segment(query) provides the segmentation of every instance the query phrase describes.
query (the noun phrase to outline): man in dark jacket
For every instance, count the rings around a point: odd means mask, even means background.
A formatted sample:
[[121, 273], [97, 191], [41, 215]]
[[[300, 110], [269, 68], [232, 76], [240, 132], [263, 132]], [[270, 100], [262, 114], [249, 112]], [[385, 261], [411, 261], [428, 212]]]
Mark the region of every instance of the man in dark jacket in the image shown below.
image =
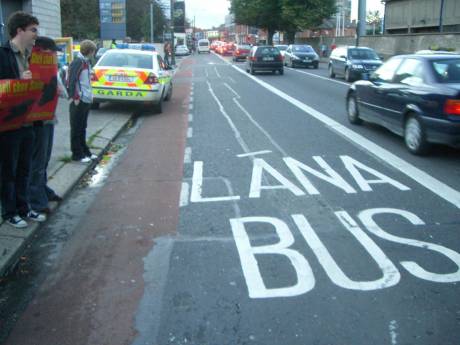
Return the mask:
[[[0, 133], [0, 158], [2, 169], [2, 189], [1, 193], [2, 217], [7, 223], [17, 228], [23, 228], [27, 226], [26, 218], [35, 221], [46, 221], [45, 216], [30, 209], [29, 202], [29, 183], [34, 137], [33, 127], [29, 124], [17, 129]], [[31, 79], [32, 75], [29, 69], [28, 60], [37, 35], [39, 22], [37, 18], [25, 12], [19, 11], [14, 13], [9, 17], [7, 25], [9, 35], [11, 39], [0, 49], [0, 79]]]
[[91, 153], [86, 143], [86, 132], [88, 117], [93, 98], [91, 84], [91, 67], [90, 60], [94, 55], [96, 51], [96, 47], [95, 43], [89, 40], [83, 40], [80, 45], [80, 52], [69, 66], [67, 83], [69, 96], [71, 100], [69, 112], [70, 116], [71, 142], [72, 160], [83, 163], [88, 163], [98, 158], [97, 156]]

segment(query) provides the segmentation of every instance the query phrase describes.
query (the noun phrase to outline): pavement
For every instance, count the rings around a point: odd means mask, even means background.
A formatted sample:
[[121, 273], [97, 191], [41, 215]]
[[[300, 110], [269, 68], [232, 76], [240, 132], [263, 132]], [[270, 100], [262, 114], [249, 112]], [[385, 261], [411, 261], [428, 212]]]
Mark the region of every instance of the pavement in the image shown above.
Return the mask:
[[[52, 156], [49, 163], [48, 172], [49, 179], [48, 185], [55, 190], [57, 194], [65, 198], [84, 175], [96, 165], [97, 161], [90, 164], [85, 164], [69, 161], [70, 155], [70, 131], [68, 105], [68, 101], [60, 99], [56, 112], [58, 122], [55, 128], [55, 133]], [[93, 153], [97, 155], [99, 161], [112, 142], [123, 129], [129, 124], [133, 110], [133, 106], [120, 109], [120, 105], [106, 104], [96, 111], [92, 110], [88, 119], [87, 140], [91, 141], [90, 147]], [[25, 250], [31, 243], [41, 224], [30, 221], [28, 227], [24, 229], [17, 229], [5, 223], [0, 223], [0, 277], [7, 275], [18, 263]], [[51, 201], [50, 206], [52, 212], [58, 207], [58, 203]]]

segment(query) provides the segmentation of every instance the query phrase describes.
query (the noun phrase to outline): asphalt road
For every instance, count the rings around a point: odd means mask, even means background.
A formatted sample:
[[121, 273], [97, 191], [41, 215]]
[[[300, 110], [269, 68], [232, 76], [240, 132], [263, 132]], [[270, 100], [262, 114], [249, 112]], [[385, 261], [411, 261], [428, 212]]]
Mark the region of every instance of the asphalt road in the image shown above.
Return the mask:
[[[84, 201], [85, 207], [67, 240], [66, 249], [43, 258], [52, 272], [35, 280], [36, 285], [26, 297], [15, 296], [24, 311], [6, 344], [111, 344], [158, 345], [175, 344], [346, 345], [389, 344], [458, 345], [460, 337], [460, 178], [460, 151], [438, 146], [429, 157], [415, 157], [406, 152], [402, 139], [374, 125], [352, 126], [346, 122], [344, 99], [348, 85], [342, 79], [328, 80], [323, 63], [318, 70], [285, 70], [285, 75], [248, 75], [241, 64], [211, 54], [185, 58], [175, 79], [175, 95], [162, 116], [145, 117], [126, 143], [126, 150], [114, 164], [106, 181]], [[50, 310], [44, 317], [39, 310]]]

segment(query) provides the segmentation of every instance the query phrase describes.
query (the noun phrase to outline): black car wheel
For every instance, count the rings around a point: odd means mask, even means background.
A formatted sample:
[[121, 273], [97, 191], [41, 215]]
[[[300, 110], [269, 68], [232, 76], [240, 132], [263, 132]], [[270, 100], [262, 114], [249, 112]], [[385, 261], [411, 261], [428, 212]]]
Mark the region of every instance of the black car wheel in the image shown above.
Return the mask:
[[250, 74], [253, 75], [255, 74], [255, 70], [254, 70], [253, 66], [250, 66]]
[[355, 94], [354, 93], [350, 93], [347, 98], [347, 109], [348, 119], [350, 123], [355, 124], [357, 125], [362, 123], [362, 119], [359, 116], [359, 111], [357, 99]]
[[404, 138], [406, 146], [411, 153], [417, 155], [421, 155], [427, 153], [429, 146], [426, 140], [425, 132], [422, 124], [415, 114], [408, 117], [405, 126], [404, 134]]
[[318, 64], [319, 66], [318, 62], [316, 62], [313, 64], [313, 68], [316, 69], [318, 69]]
[[345, 71], [345, 76], [344, 76], [346, 81], [349, 82], [353, 81], [352, 80], [351, 73], [349, 68], [346, 68]]
[[172, 82], [170, 86], [170, 87], [166, 96], [164, 100], [167, 101], [168, 101], [172, 98], [173, 88]]
[[335, 74], [333, 70], [332, 64], [331, 63], [328, 67], [328, 74], [330, 78], [335, 78]]
[[284, 70], [282, 67], [279, 71], [279, 74], [282, 75], [284, 74]]

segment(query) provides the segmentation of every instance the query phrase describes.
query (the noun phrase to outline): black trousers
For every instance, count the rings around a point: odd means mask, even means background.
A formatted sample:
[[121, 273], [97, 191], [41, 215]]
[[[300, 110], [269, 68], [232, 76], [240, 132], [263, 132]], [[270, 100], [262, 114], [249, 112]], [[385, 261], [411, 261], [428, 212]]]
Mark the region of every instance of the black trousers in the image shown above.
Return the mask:
[[0, 155], [2, 170], [1, 196], [2, 214], [2, 218], [5, 219], [19, 214], [24, 216], [30, 209], [29, 201], [30, 195], [29, 185], [31, 172], [32, 156], [35, 136], [33, 127], [23, 127], [19, 129], [0, 133]]
[[85, 103], [81, 101], [77, 106], [72, 102], [70, 103], [70, 107], [69, 111], [70, 115], [70, 128], [72, 160], [80, 160], [91, 155], [91, 153], [86, 143], [86, 133], [88, 117], [91, 106], [91, 104]]

